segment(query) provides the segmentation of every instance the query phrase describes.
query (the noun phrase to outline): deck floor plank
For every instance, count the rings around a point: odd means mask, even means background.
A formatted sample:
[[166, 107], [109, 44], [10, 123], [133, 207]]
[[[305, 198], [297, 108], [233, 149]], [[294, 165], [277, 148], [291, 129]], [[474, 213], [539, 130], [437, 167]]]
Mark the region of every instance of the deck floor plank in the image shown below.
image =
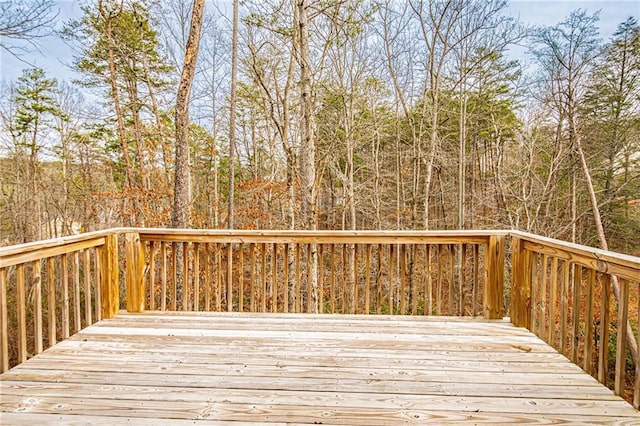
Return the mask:
[[381, 425], [435, 423], [640, 424], [640, 413], [532, 334], [505, 321], [454, 318], [370, 316], [212, 313], [151, 313], [118, 315], [115, 319], [101, 321], [0, 376], [0, 424], [191, 424], [215, 425], [266, 424]]

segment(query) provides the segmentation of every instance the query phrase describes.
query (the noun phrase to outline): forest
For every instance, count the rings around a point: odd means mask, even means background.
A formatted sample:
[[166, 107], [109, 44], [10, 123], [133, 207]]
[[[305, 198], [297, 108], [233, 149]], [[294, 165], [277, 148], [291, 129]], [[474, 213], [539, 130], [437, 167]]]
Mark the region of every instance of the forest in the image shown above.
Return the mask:
[[[78, 20], [56, 15], [55, 4], [48, 0], [12, 1], [0, 18], [0, 49], [11, 50], [7, 42], [12, 36], [37, 43], [39, 35], [56, 31], [74, 50], [73, 69], [80, 78], [66, 79], [27, 64], [19, 77], [0, 86], [0, 246], [119, 226], [261, 229], [377, 229], [381, 230], [516, 229], [595, 246], [636, 254], [640, 252], [640, 26], [633, 16], [621, 22], [610, 39], [600, 37], [598, 13], [577, 9], [548, 27], [530, 27], [505, 13], [507, 0], [289, 0], [209, 2], [202, 0], [85, 0]], [[513, 57], [515, 48], [525, 48], [526, 58]], [[182, 204], [187, 208], [181, 221], [175, 207]], [[190, 66], [192, 85], [182, 85]]]

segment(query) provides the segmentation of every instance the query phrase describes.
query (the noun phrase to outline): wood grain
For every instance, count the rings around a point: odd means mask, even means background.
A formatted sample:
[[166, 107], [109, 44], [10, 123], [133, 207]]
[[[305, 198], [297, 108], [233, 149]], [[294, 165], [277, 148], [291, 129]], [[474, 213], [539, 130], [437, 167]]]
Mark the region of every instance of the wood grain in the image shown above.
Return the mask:
[[286, 424], [375, 425], [437, 423], [496, 423], [633, 424], [640, 422], [640, 413], [528, 331], [503, 320], [489, 321], [462, 317], [339, 315], [268, 313], [155, 312], [121, 314], [95, 324], [0, 376], [2, 422], [9, 424], [187, 424]]

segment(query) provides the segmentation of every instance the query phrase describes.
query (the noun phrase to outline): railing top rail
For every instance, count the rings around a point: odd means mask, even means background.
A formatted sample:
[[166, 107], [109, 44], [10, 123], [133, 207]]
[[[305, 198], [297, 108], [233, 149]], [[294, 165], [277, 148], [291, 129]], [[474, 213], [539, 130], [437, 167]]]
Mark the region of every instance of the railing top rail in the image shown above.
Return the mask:
[[545, 253], [578, 263], [596, 270], [602, 272], [620, 275], [625, 278], [631, 279], [636, 281], [640, 281], [640, 257], [610, 251], [564, 241], [529, 233], [520, 231], [511, 231], [509, 234], [522, 240], [527, 243], [526, 248], [539, 253]]
[[59, 255], [87, 248], [103, 245], [105, 237], [119, 231], [117, 229], [109, 229], [57, 238], [21, 244], [4, 247], [0, 247], [0, 268], [6, 267], [35, 260]]
[[469, 242], [482, 244], [487, 242], [491, 236], [499, 235], [506, 236], [508, 231], [479, 230], [469, 231], [452, 230], [436, 231], [329, 231], [324, 230], [314, 231], [286, 230], [205, 230], [183, 229], [155, 229], [136, 229], [142, 240], [170, 241], [211, 242], [227, 242], [240, 243], [263, 242], [294, 243], [367, 243], [372, 244], [381, 243], [390, 244], [411, 243], [415, 244], [430, 243], [452, 244]]

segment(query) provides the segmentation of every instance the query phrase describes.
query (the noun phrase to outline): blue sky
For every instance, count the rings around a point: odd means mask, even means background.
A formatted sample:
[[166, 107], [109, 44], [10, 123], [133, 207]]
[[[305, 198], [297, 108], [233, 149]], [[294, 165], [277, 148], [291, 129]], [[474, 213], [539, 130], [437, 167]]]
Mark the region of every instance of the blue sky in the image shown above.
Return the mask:
[[[586, 0], [511, 0], [506, 13], [515, 16], [519, 16], [521, 20], [533, 25], [553, 25], [561, 21], [573, 10], [579, 8], [585, 9], [590, 13], [600, 10], [600, 32], [605, 41], [609, 39], [619, 23], [632, 16], [640, 19], [640, 0], [612, 0], [608, 1]], [[48, 76], [63, 80], [69, 80], [75, 77], [69, 66], [73, 60], [73, 51], [55, 36], [39, 40], [40, 49], [22, 57], [29, 62], [44, 69]], [[0, 49], [0, 81], [13, 80], [20, 75], [22, 69], [29, 66]], [[59, 19], [60, 26], [66, 21], [80, 16], [79, 0], [61, 0], [57, 2], [60, 10]], [[522, 50], [513, 49], [514, 55], [523, 55]]]

